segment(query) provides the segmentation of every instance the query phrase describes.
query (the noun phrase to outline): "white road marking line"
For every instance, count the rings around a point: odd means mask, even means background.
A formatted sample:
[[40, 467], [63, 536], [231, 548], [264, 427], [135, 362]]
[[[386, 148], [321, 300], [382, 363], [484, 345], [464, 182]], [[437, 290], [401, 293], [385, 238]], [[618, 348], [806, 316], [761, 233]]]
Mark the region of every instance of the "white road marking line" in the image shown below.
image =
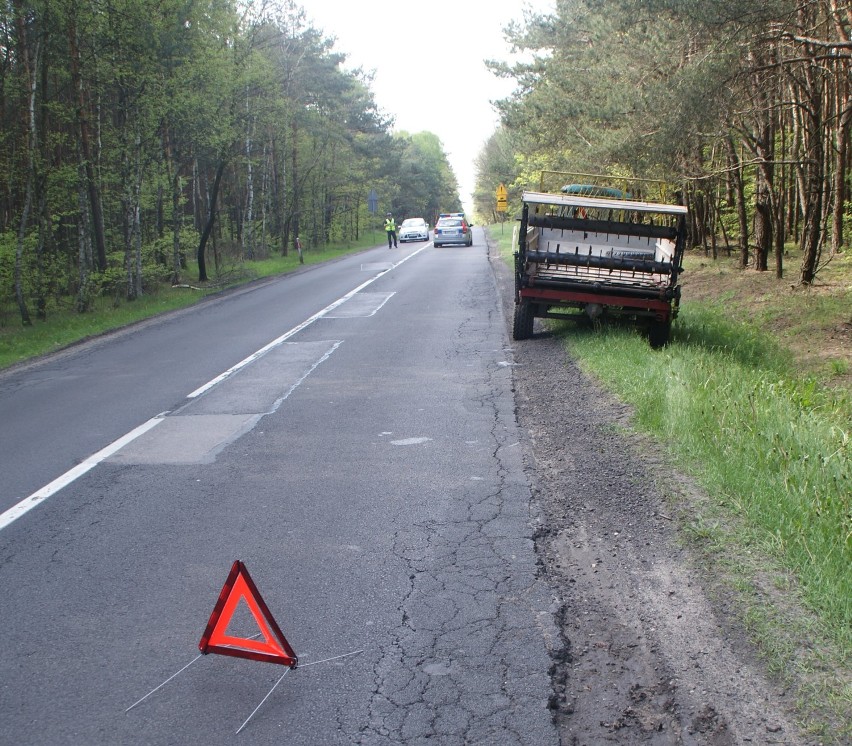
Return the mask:
[[[161, 413], [136, 428], [102, 449], [51, 482], [17, 503], [0, 515], [0, 531], [60, 490], [89, 471], [101, 462], [161, 422], [167, 413]], [[319, 319], [371, 284], [381, 276], [404, 263], [432, 244], [427, 244], [396, 262], [342, 297], [265, 346], [190, 394], [186, 398], [195, 398], [222, 381]]]
[[430, 244], [426, 244], [418, 250], [396, 262], [389, 268], [383, 270], [348, 293], [271, 342], [189, 394], [186, 398], [196, 398], [223, 380], [227, 378], [293, 336], [330, 312], [370, 285], [386, 273], [399, 266], [426, 248]]
[[277, 411], [281, 405], [308, 377], [316, 368], [331, 356], [343, 342], [337, 341], [330, 349], [326, 351], [324, 355], [319, 359], [294, 383], [289, 388], [282, 397], [275, 401], [270, 412], [263, 414], [270, 414]]
[[48, 498], [93, 468], [98, 464], [161, 422], [167, 413], [162, 413], [144, 423], [99, 451], [48, 484], [0, 514], [0, 531]]

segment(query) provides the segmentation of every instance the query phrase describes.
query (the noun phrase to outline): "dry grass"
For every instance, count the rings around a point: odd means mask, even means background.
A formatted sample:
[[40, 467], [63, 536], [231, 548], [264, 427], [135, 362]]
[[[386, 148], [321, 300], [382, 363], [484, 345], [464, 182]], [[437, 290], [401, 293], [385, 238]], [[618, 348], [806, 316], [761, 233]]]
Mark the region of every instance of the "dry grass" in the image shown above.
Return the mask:
[[767, 272], [738, 268], [736, 257], [721, 256], [716, 261], [696, 251], [686, 257], [682, 281], [684, 302], [702, 301], [716, 304], [723, 315], [734, 320], [745, 321], [771, 333], [779, 344], [790, 350], [800, 370], [815, 374], [833, 386], [852, 387], [852, 252], [835, 256], [820, 272], [814, 285], [805, 287], [798, 284], [799, 256], [794, 252], [785, 257], [785, 279], [776, 279], [774, 267]]

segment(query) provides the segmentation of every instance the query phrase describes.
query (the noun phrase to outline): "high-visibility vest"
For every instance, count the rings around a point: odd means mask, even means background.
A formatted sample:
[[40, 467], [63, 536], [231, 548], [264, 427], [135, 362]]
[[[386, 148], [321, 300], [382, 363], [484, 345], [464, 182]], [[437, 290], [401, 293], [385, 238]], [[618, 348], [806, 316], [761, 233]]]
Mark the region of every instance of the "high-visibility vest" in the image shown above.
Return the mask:
[[389, 232], [395, 231], [395, 222], [393, 218], [387, 218], [385, 222], [385, 230]]

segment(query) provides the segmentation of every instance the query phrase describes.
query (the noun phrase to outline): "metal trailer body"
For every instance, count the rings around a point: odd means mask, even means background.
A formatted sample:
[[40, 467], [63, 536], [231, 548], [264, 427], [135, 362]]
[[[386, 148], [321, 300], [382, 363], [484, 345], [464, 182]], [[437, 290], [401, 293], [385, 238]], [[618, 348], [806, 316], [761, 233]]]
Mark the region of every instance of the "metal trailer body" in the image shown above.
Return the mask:
[[[646, 325], [651, 345], [659, 348], [668, 342], [672, 320], [677, 316], [680, 297], [679, 277], [685, 245], [687, 208], [683, 206], [639, 201], [632, 199], [590, 196], [580, 193], [523, 192], [523, 206], [515, 254], [515, 314], [512, 336], [517, 340], [532, 337], [534, 317], [542, 317], [596, 320], [604, 314], [629, 317]], [[582, 313], [565, 313], [566, 309], [579, 309]], [[572, 192], [583, 192], [573, 184]]]

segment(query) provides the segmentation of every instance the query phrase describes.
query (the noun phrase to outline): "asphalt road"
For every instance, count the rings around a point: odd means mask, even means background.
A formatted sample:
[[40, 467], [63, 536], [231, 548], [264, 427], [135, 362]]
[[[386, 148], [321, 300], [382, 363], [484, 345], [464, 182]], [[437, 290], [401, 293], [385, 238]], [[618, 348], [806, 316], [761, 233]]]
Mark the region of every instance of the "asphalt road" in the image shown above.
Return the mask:
[[[100, 450], [97, 464], [0, 528], [0, 741], [4, 744], [199, 744], [243, 742], [285, 744], [550, 744], [559, 740], [550, 716], [549, 648], [556, 638], [550, 592], [537, 581], [530, 511], [530, 489], [524, 475], [511, 384], [512, 352], [484, 241], [479, 234], [473, 248], [411, 244], [392, 251], [381, 248], [222, 297], [0, 378], [2, 511], [7, 511]], [[293, 671], [277, 665], [216, 655], [198, 657], [197, 645], [233, 561], [244, 562], [301, 665]], [[246, 608], [239, 608], [228, 632], [248, 638], [256, 628]], [[265, 353], [206, 389], [206, 384], [276, 340]], [[149, 429], [121, 446], [111, 444], [146, 423]]]

